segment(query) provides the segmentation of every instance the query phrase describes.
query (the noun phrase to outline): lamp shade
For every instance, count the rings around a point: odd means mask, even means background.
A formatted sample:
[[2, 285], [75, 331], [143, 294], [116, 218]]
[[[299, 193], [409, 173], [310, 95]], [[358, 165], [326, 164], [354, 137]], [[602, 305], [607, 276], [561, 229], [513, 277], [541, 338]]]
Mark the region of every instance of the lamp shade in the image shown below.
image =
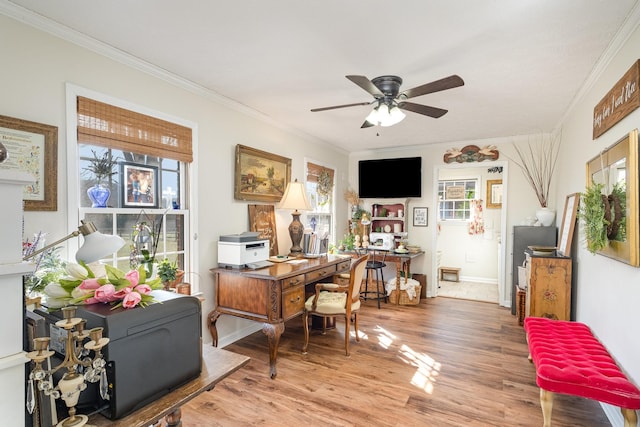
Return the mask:
[[92, 223], [83, 223], [83, 225], [79, 228], [84, 237], [84, 242], [76, 254], [76, 259], [78, 262], [82, 261], [86, 263], [91, 263], [117, 251], [125, 245], [125, 241], [120, 237], [116, 235], [106, 235], [99, 232]]
[[304, 210], [311, 210], [311, 207], [307, 197], [305, 188], [303, 183], [298, 182], [297, 179], [295, 181], [288, 184], [278, 207], [281, 209]]

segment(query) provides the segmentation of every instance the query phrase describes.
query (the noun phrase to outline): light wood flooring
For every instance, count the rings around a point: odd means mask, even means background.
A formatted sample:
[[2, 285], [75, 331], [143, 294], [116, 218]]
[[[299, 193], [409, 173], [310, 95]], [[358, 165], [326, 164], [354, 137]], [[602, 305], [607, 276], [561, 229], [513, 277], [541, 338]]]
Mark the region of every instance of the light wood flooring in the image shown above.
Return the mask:
[[[372, 300], [367, 301], [361, 310], [360, 320], [361, 342], [351, 341], [351, 357], [344, 356], [344, 322], [337, 321], [337, 328], [324, 336], [312, 331], [308, 355], [302, 355], [303, 333], [300, 317], [288, 322], [280, 342], [277, 379], [269, 379], [267, 338], [260, 331], [229, 345], [226, 349], [252, 357], [249, 364], [222, 382], [213, 390], [198, 397], [183, 407], [184, 427], [236, 426], [543, 426], [533, 365], [527, 359], [528, 352], [524, 332], [508, 309], [487, 303], [447, 298], [429, 298], [414, 306], [392, 306], [385, 303], [379, 311]], [[608, 420], [597, 402], [570, 396], [557, 395], [553, 410], [553, 426], [609, 426]]]
[[499, 302], [498, 284], [463, 281], [457, 282], [451, 281], [439, 280], [439, 287], [437, 291], [438, 297], [443, 297], [463, 299], [495, 303]]

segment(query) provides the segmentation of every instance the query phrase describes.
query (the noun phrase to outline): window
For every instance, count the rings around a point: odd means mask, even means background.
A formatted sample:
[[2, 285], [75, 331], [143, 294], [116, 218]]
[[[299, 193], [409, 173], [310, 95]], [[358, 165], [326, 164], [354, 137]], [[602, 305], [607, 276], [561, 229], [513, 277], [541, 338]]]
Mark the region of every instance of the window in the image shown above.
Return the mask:
[[472, 212], [470, 201], [476, 198], [478, 179], [466, 179], [464, 180], [442, 180], [438, 182], [439, 220], [458, 220], [462, 221], [471, 219]]
[[334, 183], [335, 171], [331, 168], [307, 161], [306, 164], [306, 187], [312, 209], [305, 214], [305, 226], [310, 228], [319, 234], [326, 234], [331, 236], [335, 236], [333, 219], [334, 211]]
[[[190, 239], [193, 220], [191, 210], [195, 209], [195, 200], [188, 190], [194, 187], [188, 178], [195, 170], [192, 135], [196, 135], [195, 126], [172, 118], [161, 118], [159, 113], [142, 114], [140, 107], [128, 106], [117, 100], [102, 101], [108, 97], [92, 93], [90, 97], [85, 97], [86, 90], [68, 85], [68, 103], [75, 114], [68, 122], [79, 130], [71, 133], [68, 143], [70, 171], [77, 170], [69, 175], [69, 210], [78, 209], [76, 224], [81, 220], [93, 222], [100, 232], [120, 235], [128, 243], [111, 257], [103, 260], [125, 271], [144, 260], [143, 250], [155, 255], [156, 262], [166, 258], [177, 261], [179, 268], [189, 272], [197, 271], [195, 246]], [[111, 192], [103, 208], [87, 192], [98, 184]], [[112, 164], [103, 179], [98, 180], [95, 171], [95, 161], [105, 159], [111, 160]], [[198, 292], [197, 273], [189, 277], [193, 292]], [[75, 220], [70, 219], [70, 228]]]

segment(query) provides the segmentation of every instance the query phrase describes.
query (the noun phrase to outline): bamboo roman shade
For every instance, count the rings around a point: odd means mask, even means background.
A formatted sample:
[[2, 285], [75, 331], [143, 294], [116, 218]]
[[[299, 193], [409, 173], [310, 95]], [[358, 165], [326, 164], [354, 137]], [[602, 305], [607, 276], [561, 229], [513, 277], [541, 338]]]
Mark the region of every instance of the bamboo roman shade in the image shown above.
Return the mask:
[[193, 158], [192, 149], [192, 132], [190, 128], [87, 98], [77, 97], [78, 128], [78, 142], [108, 147], [143, 154], [187, 162], [192, 162]]

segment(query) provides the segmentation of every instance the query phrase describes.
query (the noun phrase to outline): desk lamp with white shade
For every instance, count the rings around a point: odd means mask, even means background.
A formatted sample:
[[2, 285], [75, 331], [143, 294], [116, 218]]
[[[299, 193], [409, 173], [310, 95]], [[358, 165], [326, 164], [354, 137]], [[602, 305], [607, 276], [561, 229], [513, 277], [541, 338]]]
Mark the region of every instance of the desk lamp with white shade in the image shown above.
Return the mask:
[[312, 210], [307, 197], [305, 188], [303, 183], [298, 182], [296, 178], [295, 182], [290, 182], [287, 186], [278, 208], [283, 209], [293, 209], [292, 215], [293, 219], [288, 228], [292, 244], [289, 256], [296, 257], [300, 257], [303, 255], [300, 243], [303, 237], [304, 231], [304, 226], [300, 220], [301, 210]]

